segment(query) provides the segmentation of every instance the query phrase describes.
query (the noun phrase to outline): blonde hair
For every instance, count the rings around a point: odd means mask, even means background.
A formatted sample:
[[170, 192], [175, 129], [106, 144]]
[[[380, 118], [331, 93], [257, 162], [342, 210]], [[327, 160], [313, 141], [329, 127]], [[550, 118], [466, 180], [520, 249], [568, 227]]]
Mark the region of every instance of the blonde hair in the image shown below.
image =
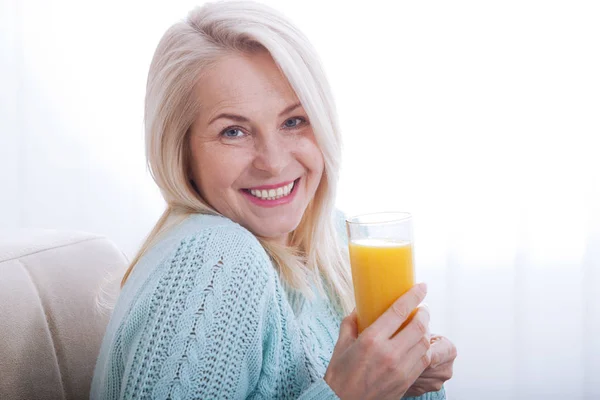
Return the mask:
[[132, 261], [122, 280], [122, 286], [139, 260], [161, 235], [192, 213], [220, 214], [203, 200], [192, 185], [189, 172], [189, 128], [197, 117], [198, 105], [194, 95], [194, 88], [205, 70], [220, 57], [233, 51], [248, 52], [266, 50], [288, 80], [306, 111], [325, 162], [324, 173], [315, 195], [307, 208], [299, 225], [290, 236], [290, 246], [283, 246], [258, 238], [277, 268], [283, 283], [311, 297], [310, 281], [316, 282], [318, 290], [325, 290], [344, 312], [349, 312], [353, 306], [352, 288], [347, 259], [343, 252], [333, 218], [336, 189], [340, 162], [341, 142], [333, 98], [316, 52], [302, 33], [280, 14], [267, 6], [248, 1], [210, 3], [191, 11], [184, 21], [174, 24], [160, 40], [150, 66], [145, 103], [146, 156], [149, 169], [167, 204], [167, 208]]

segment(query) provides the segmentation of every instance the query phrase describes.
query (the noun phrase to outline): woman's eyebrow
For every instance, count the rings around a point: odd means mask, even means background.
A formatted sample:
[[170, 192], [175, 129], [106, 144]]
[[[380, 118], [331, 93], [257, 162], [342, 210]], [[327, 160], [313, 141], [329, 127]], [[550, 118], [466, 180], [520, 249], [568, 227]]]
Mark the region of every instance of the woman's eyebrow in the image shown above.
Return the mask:
[[[247, 123], [251, 121], [247, 118], [241, 115], [226, 113], [220, 113], [215, 117], [210, 120], [208, 124], [210, 126], [214, 122], [219, 119], [224, 118], [232, 120], [241, 123]], [[300, 102], [291, 105], [287, 107], [281, 112], [280, 111], [279, 117], [280, 117], [292, 111], [301, 106]]]
[[208, 126], [209, 126], [214, 122], [219, 119], [224, 118], [232, 120], [237, 122], [244, 123], [248, 123], [249, 119], [243, 116], [238, 115], [234, 114], [225, 113], [221, 113], [216, 116], [209, 121]]
[[301, 106], [301, 103], [299, 102], [296, 103], [291, 105], [284, 109], [279, 115], [279, 117], [280, 117], [292, 111]]

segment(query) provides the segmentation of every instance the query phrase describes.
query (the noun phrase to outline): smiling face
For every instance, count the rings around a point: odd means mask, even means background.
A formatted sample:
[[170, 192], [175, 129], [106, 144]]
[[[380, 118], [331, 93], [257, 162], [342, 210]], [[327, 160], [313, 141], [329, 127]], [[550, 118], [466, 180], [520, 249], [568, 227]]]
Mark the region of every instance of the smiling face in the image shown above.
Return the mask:
[[274, 239], [282, 243], [287, 243], [288, 234], [297, 227], [309, 203], [313, 198], [323, 175], [324, 163], [323, 156], [316, 143], [308, 117], [293, 90], [268, 53], [265, 51], [251, 54], [231, 54], [222, 58], [202, 76], [196, 91], [200, 106], [199, 115], [192, 125], [190, 139], [192, 178], [204, 200], [220, 213], [243, 226], [258, 236]]

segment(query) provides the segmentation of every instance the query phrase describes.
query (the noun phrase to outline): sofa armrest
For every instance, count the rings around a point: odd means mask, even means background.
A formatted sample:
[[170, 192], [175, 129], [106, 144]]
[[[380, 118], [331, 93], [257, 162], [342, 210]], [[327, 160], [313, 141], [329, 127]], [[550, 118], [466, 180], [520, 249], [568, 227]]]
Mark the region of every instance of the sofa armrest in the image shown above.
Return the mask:
[[26, 398], [71, 399], [88, 398], [92, 376], [101, 341], [111, 312], [101, 312], [97, 305], [99, 294], [107, 291], [117, 293], [120, 281], [126, 267], [127, 261], [121, 252], [106, 237], [80, 232], [64, 232], [48, 230], [20, 230], [16, 231], [0, 231], [0, 351], [0, 399], [22, 399]]

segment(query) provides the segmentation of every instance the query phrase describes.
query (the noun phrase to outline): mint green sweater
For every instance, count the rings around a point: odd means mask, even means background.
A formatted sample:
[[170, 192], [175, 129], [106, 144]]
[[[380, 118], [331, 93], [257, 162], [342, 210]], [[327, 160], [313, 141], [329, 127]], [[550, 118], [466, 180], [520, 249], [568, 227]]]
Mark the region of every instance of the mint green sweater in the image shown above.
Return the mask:
[[[138, 263], [123, 288], [108, 325], [96, 365], [91, 391], [91, 400], [108, 399], [338, 399], [323, 378], [338, 336], [342, 316], [324, 295], [309, 301], [299, 294], [284, 288], [267, 254], [254, 236], [239, 225], [225, 218], [201, 215], [192, 215], [165, 235]], [[424, 400], [445, 400], [444, 390], [420, 396]]]

